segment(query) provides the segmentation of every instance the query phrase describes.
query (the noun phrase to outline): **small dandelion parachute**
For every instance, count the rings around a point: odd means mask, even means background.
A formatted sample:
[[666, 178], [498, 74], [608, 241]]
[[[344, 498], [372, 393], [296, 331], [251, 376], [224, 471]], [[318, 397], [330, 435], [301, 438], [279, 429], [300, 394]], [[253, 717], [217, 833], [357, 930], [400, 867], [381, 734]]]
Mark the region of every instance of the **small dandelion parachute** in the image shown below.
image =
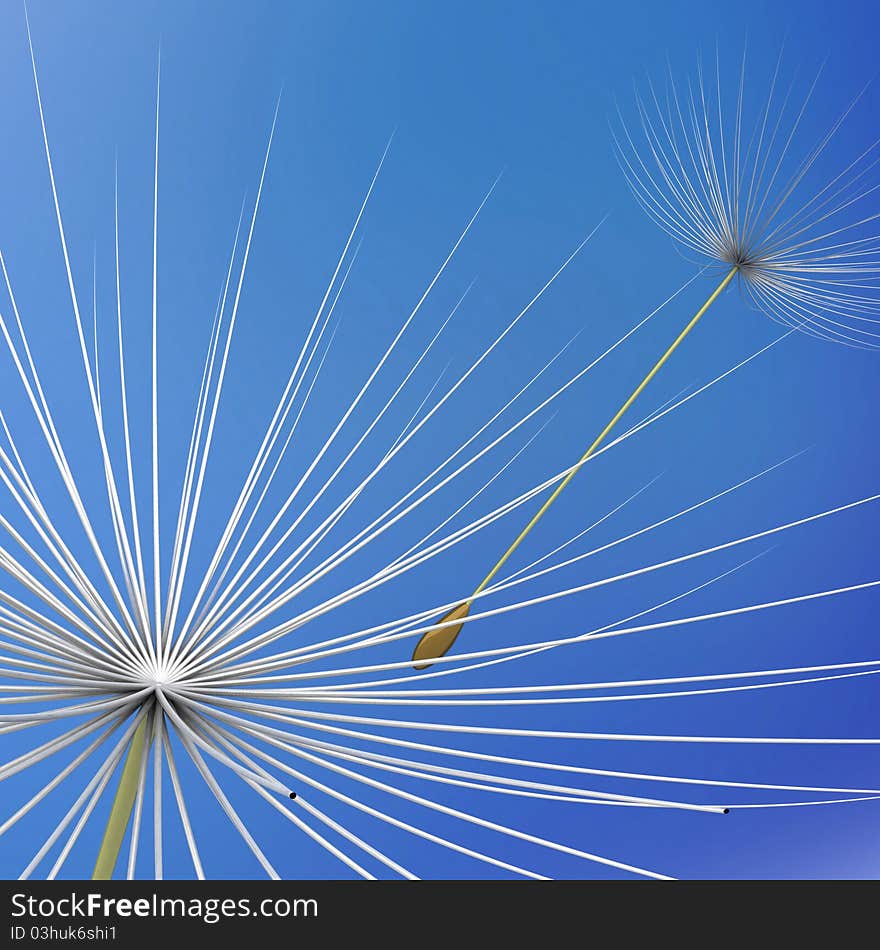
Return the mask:
[[[152, 820], [151, 875], [164, 877], [169, 829], [179, 828], [195, 877], [205, 877], [199, 830], [205, 794], [262, 870], [273, 879], [281, 875], [230, 792], [252, 794], [353, 876], [423, 876], [392, 853], [394, 834], [452, 853], [482, 873], [539, 879], [547, 874], [504, 848], [511, 841], [609, 873], [662, 878], [666, 873], [590, 850], [500, 818], [493, 802], [564, 803], [574, 808], [670, 810], [712, 816], [738, 808], [786, 807], [879, 797], [880, 790], [837, 785], [763, 782], [621, 769], [524, 750], [528, 742], [601, 742], [807, 745], [878, 744], [878, 739], [642, 734], [513, 726], [489, 715], [521, 707], [528, 711], [765, 690], [880, 673], [880, 660], [580, 682], [443, 687], [444, 679], [570, 647], [874, 590], [878, 580], [660, 620], [655, 613], [712, 587], [752, 561], [754, 544], [874, 504], [880, 495], [859, 498], [651, 563], [528, 597], [516, 593], [526, 585], [732, 497], [789, 462], [777, 462], [588, 551], [571, 554], [571, 547], [641, 496], [646, 484], [563, 544], [502, 579], [495, 578], [510, 551], [480, 586], [479, 595], [506, 594], [503, 604], [474, 614], [459, 597], [403, 615], [389, 601], [382, 619], [307, 640], [320, 621], [440, 557], [554, 489], [514, 546], [587, 460], [635, 438], [771, 350], [771, 342], [691, 392], [677, 395], [607, 441], [611, 429], [720, 292], [737, 276], [759, 305], [790, 326], [859, 346], [872, 341], [876, 239], [848, 236], [865, 222], [836, 225], [827, 240], [815, 230], [836, 214], [844, 221], [870, 192], [860, 184], [867, 168], [856, 163], [793, 215], [788, 185], [778, 211], [764, 211], [777, 176], [767, 156], [782, 127], [742, 148], [738, 112], [729, 173], [718, 169], [721, 155], [699, 96], [690, 95], [684, 116], [657, 124], [639, 107], [656, 168], [634, 153], [622, 161], [637, 195], [681, 243], [728, 268], [718, 288], [579, 463], [499, 501], [488, 491], [541, 431], [518, 443], [534, 421], [692, 283], [692, 278], [546, 396], [535, 396], [557, 354], [439, 461], [341, 543], [333, 533], [404, 451], [549, 291], [594, 234], [588, 235], [451, 383], [437, 380], [374, 462], [325, 510], [317, 508], [410, 384], [466, 298], [465, 292], [336, 464], [328, 456], [375, 385], [476, 222], [493, 189], [476, 207], [364, 382], [280, 502], [271, 495], [334, 340], [334, 316], [357, 255], [362, 222], [386, 155], [378, 163], [302, 341], [225, 523], [206, 523], [201, 503], [278, 113], [276, 108], [251, 210], [239, 219], [210, 332], [171, 538], [160, 533], [157, 298], [160, 90], [157, 82], [152, 218], [149, 478], [136, 466], [124, 337], [118, 205], [114, 222], [117, 378], [103, 371], [88, 344], [82, 301], [75, 283], [32, 45], [36, 100], [65, 275], [99, 452], [96, 466], [106, 498], [104, 533], [78, 484], [27, 329], [7, 258], [0, 258], [9, 311], [0, 307], [0, 329], [27, 405], [61, 482], [94, 571], [76, 555], [72, 529], [45, 498], [16, 426], [1, 411], [0, 476], [8, 496], [0, 524], [15, 546], [0, 548], [0, 566], [8, 577], [0, 591], [0, 734], [51, 734], [0, 764], [0, 782], [47, 761], [63, 763], [0, 823], [1, 837], [49, 800], [62, 803], [20, 877], [57, 877], [118, 776], [92, 875], [110, 879], [123, 852], [126, 877], [137, 877], [146, 829]], [[460, 627], [738, 550], [748, 553], [740, 563], [584, 631], [445, 656]], [[375, 555], [354, 581], [342, 571], [415, 514], [486, 459], [494, 468], [464, 500], [460, 494], [391, 556]], [[425, 638], [414, 659], [439, 668], [422, 674], [394, 651], [412, 638]], [[450, 799], [463, 788], [484, 797], [489, 816]], [[193, 552], [200, 543], [209, 551], [207, 570], [193, 572]], [[500, 739], [523, 744], [522, 752], [464, 741]], [[109, 434], [114, 387], [122, 426]], [[137, 496], [135, 482], [149, 482], [149, 513]], [[743, 168], [763, 167], [752, 189], [744, 185]], [[445, 629], [430, 620], [446, 610]], [[798, 185], [817, 155], [794, 176]]]
[[696, 80], [680, 93], [670, 69], [663, 95], [649, 82], [647, 96], [636, 95], [637, 122], [632, 132], [623, 120], [614, 141], [623, 175], [641, 206], [681, 247], [723, 270], [715, 289], [484, 578], [469, 600], [458, 605], [421, 639], [414, 652], [417, 668], [423, 669], [453, 646], [475, 597], [479, 596], [726, 288], [735, 278], [757, 309], [786, 326], [816, 337], [854, 347], [873, 348], [880, 345], [880, 234], [877, 230], [876, 196], [880, 185], [870, 178], [880, 160], [880, 140], [876, 140], [832, 175], [817, 172], [817, 164], [858, 100], [854, 101], [814, 146], [798, 154], [798, 131], [815, 89], [815, 80], [802, 101], [793, 98], [793, 89], [780, 90], [780, 62], [771, 77], [767, 100], [750, 127], [744, 123], [746, 59], [744, 54], [730, 125], [717, 58], [714, 89], [706, 82], [701, 65]]

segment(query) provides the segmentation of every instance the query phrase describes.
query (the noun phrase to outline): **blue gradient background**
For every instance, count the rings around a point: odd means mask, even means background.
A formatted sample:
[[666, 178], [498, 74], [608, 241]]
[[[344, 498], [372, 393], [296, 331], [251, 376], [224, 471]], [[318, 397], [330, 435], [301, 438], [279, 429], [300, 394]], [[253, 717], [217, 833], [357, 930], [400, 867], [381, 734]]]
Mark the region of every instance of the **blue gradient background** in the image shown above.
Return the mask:
[[[161, 37], [163, 66], [159, 280], [165, 517], [169, 531], [200, 362], [240, 202], [252, 197], [278, 90], [285, 91], [245, 288], [204, 519], [216, 526], [282, 383], [386, 139], [398, 130], [367, 219], [363, 249], [340, 307], [342, 323], [289, 470], [300, 471], [415, 301], [497, 173], [506, 173], [475, 229], [392, 363], [392, 373], [355, 419], [357, 432], [472, 278], [478, 282], [437, 355], [352, 473], [367, 471], [450, 358], [460, 367], [520, 309], [584, 236], [610, 214], [584, 251], [427, 437], [417, 442], [347, 524], [352, 531], [403, 489], [471, 421], [492, 411], [575, 333], [581, 332], [551, 375], [556, 383], [598, 354], [694, 272], [634, 204], [616, 167], [607, 127], [616, 97], [628, 107], [632, 80], [662, 71], [667, 54], [681, 76], [718, 44], [731, 73], [746, 39], [759, 92], [783, 43], [787, 70], [805, 82], [828, 60], [805, 131], [819, 134], [876, 70], [877, 7], [868, 3], [624, 3], [607, 4], [397, 3], [32, 3], [29, 10], [77, 289], [88, 300], [94, 246], [108, 361], [112, 352], [112, 215], [114, 155], [119, 154], [126, 332], [147, 379], [155, 62]], [[639, 500], [590, 536], [597, 544], [664, 516], [800, 450], [809, 450], [782, 469], [705, 511], [531, 588], [536, 592], [630, 569], [876, 492], [878, 356], [799, 338], [789, 340], [665, 421], [586, 468], [533, 537], [517, 567], [588, 524], [651, 478], [662, 476]], [[709, 815], [532, 802], [427, 786], [426, 794], [587, 850], [684, 877], [874, 877], [879, 871], [880, 802]], [[21, 6], [4, 1], [0, 9], [0, 241], [60, 424], [87, 496], [99, 502], [101, 485], [42, 152]], [[727, 620], [582, 646], [461, 679], [461, 685], [647, 677], [875, 659], [877, 592], [869, 592]], [[496, 711], [480, 715], [483, 722], [604, 731], [807, 736], [878, 736], [876, 679], [865, 679], [705, 698]], [[880, 786], [880, 763], [874, 747], [807, 748], [460, 740], [462, 746], [614, 768], [755, 781]], [[767, 554], [725, 581], [662, 613], [670, 618], [876, 579], [878, 510], [868, 507], [777, 537]], [[711, 287], [700, 279], [628, 344], [566, 395], [548, 429], [495, 486], [499, 499], [569, 464]], [[517, 642], [586, 630], [680, 592], [770, 547], [761, 544], [486, 625], [483, 643]], [[639, 406], [639, 415], [740, 360], [779, 332], [729, 291]], [[560, 878], [613, 873], [570, 857], [503, 839], [339, 781], [340, 788], [457, 840]], [[395, 589], [401, 613], [467, 592], [516, 526], [509, 520]], [[226, 781], [233, 800], [283, 876], [335, 877], [342, 867], [267, 807]], [[182, 764], [206, 871], [213, 877], [259, 877], [259, 869], [191, 769]], [[493, 876], [493, 870], [329, 805], [327, 809], [423, 877]], [[75, 796], [69, 788], [0, 840], [0, 874], [16, 876]], [[62, 499], [3, 353], [0, 396], [49, 498]], [[847, 148], [858, 152], [877, 136], [878, 90], [872, 86], [844, 131]], [[314, 632], [326, 636], [388, 617], [387, 595], [375, 594]], [[8, 782], [2, 792], [4, 818], [53, 772], [48, 764]], [[64, 868], [70, 876], [90, 874], [101, 822], [94, 820]], [[405, 546], [447, 509], [441, 504], [377, 547], [376, 558]], [[166, 842], [169, 877], [191, 873], [177, 826]], [[3, 739], [3, 760], [31, 746], [28, 734]], [[462, 500], [491, 469], [484, 467], [451, 495]], [[145, 425], [147, 390], [138, 384], [133, 411]], [[137, 458], [146, 473], [149, 445], [142, 424]], [[205, 563], [214, 534], [205, 532], [194, 562]], [[361, 575], [353, 562], [342, 579]]]

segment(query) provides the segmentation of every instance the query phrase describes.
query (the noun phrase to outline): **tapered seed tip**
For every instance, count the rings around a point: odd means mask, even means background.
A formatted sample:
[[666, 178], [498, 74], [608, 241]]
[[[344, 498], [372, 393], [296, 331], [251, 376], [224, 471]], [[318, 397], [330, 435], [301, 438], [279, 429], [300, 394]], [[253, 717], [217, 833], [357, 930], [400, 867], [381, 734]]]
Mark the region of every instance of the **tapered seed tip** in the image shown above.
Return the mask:
[[428, 668], [432, 661], [446, 654], [453, 645], [463, 625], [464, 620], [468, 615], [470, 607], [469, 602], [464, 602], [451, 610], [438, 621], [436, 626], [427, 631], [420, 639], [413, 653], [414, 669], [421, 670]]

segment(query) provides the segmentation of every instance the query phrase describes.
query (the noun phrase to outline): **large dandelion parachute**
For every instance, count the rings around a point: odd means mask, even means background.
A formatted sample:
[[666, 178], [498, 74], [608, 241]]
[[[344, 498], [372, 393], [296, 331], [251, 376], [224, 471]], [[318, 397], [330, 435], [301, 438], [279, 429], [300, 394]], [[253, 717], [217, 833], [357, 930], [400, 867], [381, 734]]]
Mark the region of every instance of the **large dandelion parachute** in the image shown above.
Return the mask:
[[[0, 782], [39, 768], [46, 780], [19, 801], [5, 794], [0, 837], [25, 821], [48, 815], [21, 876], [59, 876], [87, 826], [105, 820], [93, 877], [166, 873], [170, 835], [183, 842], [194, 875], [205, 877], [203, 813], [212, 807], [268, 877], [280, 877], [266, 842], [249, 822], [242, 797], [276, 813], [284, 849], [307, 838], [355, 876], [430, 876], [432, 848], [456, 855], [472, 874], [544, 878], [540, 856], [553, 855], [602, 872], [660, 878], [667, 874], [542, 831], [538, 805], [597, 811], [668, 810], [713, 819], [735, 809], [788, 807], [879, 797], [880, 790], [824, 783], [775, 783], [609, 767], [582, 750], [612, 743], [811, 747], [879, 743], [880, 739], [604, 732], [575, 715], [580, 710], [870, 677], [880, 672], [880, 659], [584, 682], [580, 671], [566, 682], [498, 680], [542, 655], [620, 637], [646, 635], [872, 591], [879, 579], [659, 619], [753, 562], [766, 542], [875, 504], [880, 494], [846, 500], [701, 547], [564, 587], [553, 581], [561, 572], [747, 491], [792, 461], [784, 458], [583, 552], [588, 533], [636, 503], [651, 483], [625, 495], [571, 538], [505, 577], [488, 576], [478, 595], [497, 595], [496, 605], [472, 614], [461, 590], [445, 604], [422, 574], [421, 607], [408, 613], [386, 594], [394, 585], [553, 491], [555, 497], [586, 462], [633, 440], [772, 350], [773, 342], [650, 411], [576, 463], [500, 500], [495, 493], [559, 400], [693, 283], [693, 277], [585, 365], [540, 396], [561, 356], [554, 356], [451, 448], [419, 453], [421, 473], [378, 512], [363, 501], [523, 321], [537, 311], [595, 232], [590, 233], [526, 299], [488, 344], [440, 375], [413, 402], [412, 383], [431, 368], [437, 342], [467, 300], [466, 287], [402, 374], [393, 374], [401, 340], [416, 327], [493, 192], [494, 184], [462, 226], [387, 344], [296, 478], [285, 468], [335, 341], [337, 318], [387, 148], [364, 191], [322, 297], [302, 328], [302, 341], [222, 524], [204, 516], [204, 498], [247, 273], [278, 116], [276, 107], [251, 207], [242, 212], [225, 268], [198, 389], [172, 533], [162, 534], [160, 513], [171, 501], [160, 492], [159, 357], [160, 85], [157, 79], [153, 166], [148, 428], [144, 439], [129, 399], [138, 382], [126, 355], [118, 203], [115, 219], [115, 370], [99, 364], [97, 306], [76, 285], [34, 52], [30, 46], [36, 100], [66, 284], [99, 454], [92, 462], [107, 504], [99, 514], [83, 488], [27, 328], [27, 303], [16, 294], [13, 263], [0, 255], [7, 305], [0, 306], [0, 332], [35, 428], [24, 435], [1, 410], [0, 476], [6, 491], [0, 522], [8, 541], [0, 549], [0, 735], [28, 736], [27, 751], [0, 760]], [[797, 327], [828, 334], [850, 304], [868, 341], [874, 243], [846, 244], [846, 256], [799, 248], [804, 221], [837, 212], [857, 166], [780, 232], [759, 204], [769, 189], [759, 181], [745, 217], [712, 211], [719, 196], [738, 209], [738, 192], [713, 183], [717, 151], [704, 184], [693, 179], [677, 214], [729, 270], [716, 294], [736, 275]], [[416, 673], [399, 648], [436, 631], [433, 617], [448, 611], [447, 630], [480, 622], [509, 632], [511, 614], [729, 554], [738, 560], [681, 585], [647, 607], [618, 609], [613, 620], [565, 634], [510, 635], [501, 644], [443, 657], [451, 641], [427, 651], [437, 670]], [[28, 451], [34, 436], [42, 441], [67, 497], [48, 499]], [[369, 440], [376, 442], [401, 406], [405, 420], [368, 465], [357, 465]], [[560, 706], [571, 710], [571, 729], [544, 728], [532, 717]], [[394, 847], [414, 839], [426, 850], [418, 869]], [[710, 133], [692, 126], [698, 166], [709, 157]], [[381, 619], [345, 610], [384, 597]], [[733, 228], [732, 245], [712, 243], [708, 225]], [[503, 802], [528, 805], [529, 821], [508, 820]], [[763, 160], [773, 135], [759, 139], [748, 161]], [[137, 440], [149, 443], [149, 467], [138, 466]], [[639, 188], [650, 178], [641, 164], [628, 166]], [[369, 422], [353, 433], [357, 413], [370, 401]], [[738, 115], [733, 148], [742, 167]], [[206, 569], [196, 569], [198, 549], [208, 552]], [[352, 514], [367, 521], [351, 532]]]
[[880, 239], [876, 171], [880, 156], [880, 139], [875, 140], [830, 175], [816, 167], [859, 99], [854, 100], [820, 140], [801, 150], [798, 132], [815, 90], [815, 80], [800, 101], [794, 96], [794, 85], [781, 89], [779, 62], [770, 80], [767, 99], [750, 124], [744, 117], [746, 58], [742, 58], [738, 91], [732, 102], [725, 99], [719, 60], [715, 62], [714, 85], [706, 82], [701, 65], [696, 78], [680, 91], [670, 70], [663, 94], [649, 80], [647, 96], [636, 95], [637, 120], [631, 129], [623, 119], [614, 140], [622, 171], [639, 204], [682, 248], [723, 269], [715, 289], [587, 449], [579, 461], [534, 514], [467, 601], [458, 605], [421, 639], [413, 655], [420, 669], [452, 648], [475, 598], [484, 590], [693, 329], [735, 278], [759, 310], [786, 326], [819, 338], [866, 349], [880, 346]]

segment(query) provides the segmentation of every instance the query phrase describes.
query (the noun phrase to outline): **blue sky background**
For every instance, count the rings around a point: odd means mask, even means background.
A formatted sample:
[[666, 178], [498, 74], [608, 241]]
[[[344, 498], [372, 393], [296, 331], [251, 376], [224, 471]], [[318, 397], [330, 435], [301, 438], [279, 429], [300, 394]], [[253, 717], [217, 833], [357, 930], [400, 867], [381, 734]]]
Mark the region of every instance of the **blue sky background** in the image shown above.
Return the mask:
[[[349, 431], [360, 432], [471, 280], [478, 281], [438, 349], [345, 481], [370, 470], [447, 362], [461, 368], [521, 309], [585, 235], [608, 217], [567, 272], [346, 523], [351, 533], [401, 493], [457, 436], [491, 414], [567, 341], [579, 334], [539, 389], [542, 395], [592, 359], [691, 276], [695, 270], [637, 208], [618, 171], [607, 130], [617, 101], [631, 109], [633, 81], [662, 72], [667, 56], [681, 77], [717, 45], [731, 76], [748, 41], [751, 89], [760, 97], [782, 45], [786, 72], [806, 84], [828, 58], [803, 135], [819, 135], [876, 71], [876, 9], [869, 3], [736, 4], [268, 3], [31, 3], [29, 12], [77, 290], [88, 301], [94, 248], [107, 374], [113, 373], [113, 171], [118, 154], [126, 331], [131, 352], [138, 462], [146, 475], [153, 122], [157, 50], [162, 45], [159, 273], [163, 495], [177, 492], [205, 343], [241, 201], [252, 201], [276, 98], [284, 94], [246, 282], [194, 565], [204, 564], [237, 488], [385, 143], [397, 131], [365, 222], [363, 247], [340, 305], [341, 325], [287, 470], [299, 474], [416, 301], [497, 174], [504, 176], [477, 224]], [[635, 568], [869, 495], [877, 489], [878, 356], [797, 337], [788, 340], [683, 409], [587, 467], [511, 564], [517, 568], [592, 522], [655, 476], [662, 476], [634, 503], [590, 535], [591, 547], [663, 517], [803, 449], [805, 453], [761, 481], [698, 514], [529, 588], [538, 593]], [[729, 816], [546, 803], [411, 784], [404, 786], [583, 849], [683, 877], [874, 877], [880, 802], [824, 807], [735, 811]], [[0, 243], [63, 436], [87, 498], [99, 505], [101, 483], [45, 167], [21, 6], [0, 4]], [[461, 679], [461, 685], [652, 677], [876, 659], [877, 592], [869, 592], [754, 615], [581, 646]], [[474, 628], [469, 642], [499, 644], [581, 632], [679, 593], [765, 550], [767, 554], [726, 580], [664, 611], [671, 618], [877, 579], [878, 510], [868, 506], [759, 544]], [[715, 735], [877, 736], [877, 680], [865, 679], [717, 697], [457, 714], [510, 726]], [[463, 746], [608, 768], [766, 782], [879, 787], [880, 765], [874, 749], [525, 742], [461, 740]], [[499, 501], [572, 462], [712, 287], [706, 276], [559, 401], [556, 417], [492, 490]], [[468, 593], [518, 526], [520, 514], [386, 592], [375, 593], [306, 635], [328, 636]], [[641, 416], [688, 386], [702, 384], [773, 339], [780, 331], [729, 290], [634, 411]], [[341, 782], [339, 787], [432, 830], [557, 877], [593, 877], [603, 869], [564, 855], [509, 841]], [[267, 807], [235, 788], [230, 795], [284, 876], [336, 877], [340, 866]], [[183, 767], [208, 876], [258, 877], [258, 867], [191, 770]], [[331, 812], [423, 877], [481, 876], [492, 870], [338, 809]], [[72, 523], [5, 353], [0, 378], [2, 405], [62, 524]], [[69, 788], [0, 840], [0, 874], [16, 876], [79, 791]], [[369, 564], [404, 548], [489, 477], [490, 463], [339, 575], [354, 583]], [[878, 90], [872, 85], [841, 136], [847, 154], [860, 152], [877, 136]], [[6, 783], [3, 816], [54, 773], [48, 764]], [[88, 875], [101, 828], [95, 819], [65, 867], [70, 875]], [[167, 843], [170, 876], [191, 872], [177, 828]], [[32, 745], [28, 733], [3, 739], [4, 761]]]

